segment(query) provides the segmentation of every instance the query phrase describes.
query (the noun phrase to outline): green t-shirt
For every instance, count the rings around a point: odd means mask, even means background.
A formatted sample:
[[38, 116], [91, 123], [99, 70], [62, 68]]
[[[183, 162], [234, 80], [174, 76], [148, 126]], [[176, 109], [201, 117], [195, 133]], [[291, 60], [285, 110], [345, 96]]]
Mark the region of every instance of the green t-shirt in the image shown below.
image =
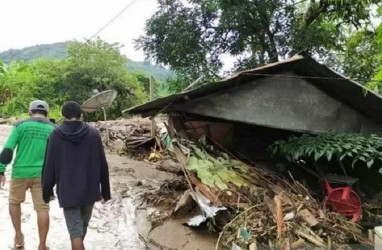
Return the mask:
[[[19, 122], [15, 124], [9, 137], [4, 145], [3, 149], [9, 149], [14, 150], [17, 146], [16, 157], [14, 160], [12, 172], [12, 179], [37, 178], [41, 178], [41, 173], [44, 160], [47, 141], [50, 134], [55, 128], [54, 124], [43, 118], [33, 117]], [[0, 172], [4, 172], [6, 166], [0, 163]]]

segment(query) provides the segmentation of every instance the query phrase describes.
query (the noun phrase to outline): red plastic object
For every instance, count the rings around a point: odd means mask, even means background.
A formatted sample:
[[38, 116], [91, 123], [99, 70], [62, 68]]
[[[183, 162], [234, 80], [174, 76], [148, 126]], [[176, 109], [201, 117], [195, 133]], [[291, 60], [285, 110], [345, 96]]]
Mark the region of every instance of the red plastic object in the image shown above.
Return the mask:
[[344, 187], [332, 188], [327, 180], [324, 181], [326, 192], [327, 192], [327, 196], [324, 203], [324, 208], [344, 215], [348, 217], [352, 217], [352, 222], [358, 221], [361, 217], [361, 201], [357, 193], [353, 191], [350, 187]]

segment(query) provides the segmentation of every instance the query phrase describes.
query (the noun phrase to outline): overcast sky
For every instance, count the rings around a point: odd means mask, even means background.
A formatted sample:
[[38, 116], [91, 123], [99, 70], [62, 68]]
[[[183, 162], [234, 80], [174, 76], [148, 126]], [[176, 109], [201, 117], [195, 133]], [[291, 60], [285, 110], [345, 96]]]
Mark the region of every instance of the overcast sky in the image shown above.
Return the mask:
[[[18, 49], [39, 44], [45, 44], [76, 39], [81, 41], [85, 38], [89, 38], [133, 0], [0, 0], [0, 51], [11, 49]], [[117, 19], [113, 23], [100, 33], [100, 37], [108, 42], [119, 42], [125, 46], [122, 52], [131, 59], [142, 61], [144, 58], [143, 51], [135, 51], [133, 40], [144, 33], [145, 21], [157, 10], [157, 4], [156, 0], [137, 0]]]

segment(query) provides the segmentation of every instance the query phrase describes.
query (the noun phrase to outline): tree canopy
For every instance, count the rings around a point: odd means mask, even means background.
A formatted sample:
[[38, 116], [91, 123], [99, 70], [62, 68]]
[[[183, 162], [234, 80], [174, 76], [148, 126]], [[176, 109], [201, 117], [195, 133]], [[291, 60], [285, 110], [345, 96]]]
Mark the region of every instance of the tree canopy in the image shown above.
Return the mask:
[[[373, 80], [369, 82], [368, 86], [373, 90], [377, 92], [382, 92], [382, 23], [381, 23], [378, 28], [376, 34], [376, 41], [375, 43], [376, 49], [375, 53], [372, 58], [376, 61], [377, 66], [376, 67], [376, 73], [374, 78]], [[378, 11], [380, 15], [381, 17], [382, 15], [382, 7], [380, 7]]]
[[[117, 118], [122, 115], [121, 110], [146, 101], [148, 96], [144, 88], [144, 85], [136, 75], [128, 71], [125, 66], [127, 59], [119, 53], [120, 44], [109, 44], [99, 39], [85, 44], [75, 43], [69, 45], [66, 58], [57, 60], [45, 59], [35, 60], [31, 62], [15, 61], [8, 65], [0, 63], [0, 116], [18, 116], [26, 112], [28, 103], [34, 99], [42, 99], [47, 101], [52, 108], [52, 116], [56, 118], [60, 118], [59, 107], [67, 100], [73, 100], [81, 103], [93, 95], [95, 90], [100, 91], [111, 89], [117, 90], [118, 94], [117, 99], [108, 110], [109, 118]], [[90, 118], [100, 118], [102, 114], [92, 114]]]
[[[284, 58], [300, 51], [306, 51], [319, 58], [339, 70], [350, 75], [363, 83], [367, 83], [376, 71], [377, 63], [374, 59], [377, 49], [375, 39], [376, 33], [374, 29], [371, 14], [373, 10], [382, 1], [378, 0], [359, 1], [355, 0], [342, 1], [324, 0], [215, 0], [158, 0], [159, 9], [148, 21], [146, 27], [146, 34], [137, 39], [137, 46], [145, 51], [147, 57], [161, 64], [168, 66], [178, 74], [181, 80], [174, 80], [170, 83], [175, 86], [175, 90], [181, 89], [185, 78], [190, 83], [203, 75], [206, 82], [218, 78], [222, 68], [224, 56], [228, 55], [235, 58], [234, 70], [248, 69]], [[373, 60], [367, 60], [368, 55], [372, 55]], [[356, 53], [361, 50], [367, 54]]]

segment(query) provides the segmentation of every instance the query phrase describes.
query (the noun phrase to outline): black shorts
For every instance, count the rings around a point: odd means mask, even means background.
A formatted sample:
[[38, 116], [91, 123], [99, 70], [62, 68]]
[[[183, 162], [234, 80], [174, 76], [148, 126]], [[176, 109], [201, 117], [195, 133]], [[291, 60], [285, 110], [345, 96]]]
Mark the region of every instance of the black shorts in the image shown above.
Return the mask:
[[92, 211], [93, 209], [94, 203], [89, 204], [78, 207], [76, 207], [64, 208], [64, 215], [66, 222], [66, 223], [70, 237], [72, 240], [76, 238], [84, 238], [86, 234], [88, 225], [92, 215]]

